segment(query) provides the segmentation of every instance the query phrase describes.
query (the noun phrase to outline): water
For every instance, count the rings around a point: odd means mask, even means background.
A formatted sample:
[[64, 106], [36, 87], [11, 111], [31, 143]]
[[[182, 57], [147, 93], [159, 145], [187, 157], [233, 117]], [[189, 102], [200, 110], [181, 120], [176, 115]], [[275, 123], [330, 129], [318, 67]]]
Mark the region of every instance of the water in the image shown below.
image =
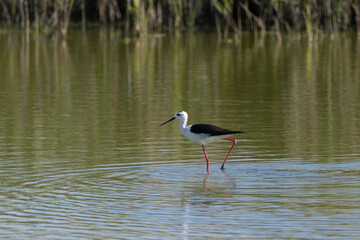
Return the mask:
[[[0, 167], [0, 232], [3, 239], [198, 239], [202, 238], [243, 239], [356, 239], [360, 234], [360, 150], [360, 44], [356, 38], [342, 36], [335, 38], [323, 37], [314, 41], [288, 36], [280, 43], [270, 36], [259, 38], [244, 36], [238, 45], [218, 43], [215, 33], [186, 33], [171, 35], [158, 35], [124, 44], [119, 32], [94, 31], [85, 33], [71, 31], [67, 40], [4, 32], [0, 36]], [[201, 147], [188, 141], [181, 135], [176, 121], [159, 128], [159, 124], [170, 118], [179, 109], [188, 111], [190, 123], [209, 123], [235, 130], [248, 131], [237, 136], [239, 140], [222, 172], [219, 168], [231, 144], [226, 141], [206, 145], [211, 164], [210, 175], [206, 175], [206, 166]]]

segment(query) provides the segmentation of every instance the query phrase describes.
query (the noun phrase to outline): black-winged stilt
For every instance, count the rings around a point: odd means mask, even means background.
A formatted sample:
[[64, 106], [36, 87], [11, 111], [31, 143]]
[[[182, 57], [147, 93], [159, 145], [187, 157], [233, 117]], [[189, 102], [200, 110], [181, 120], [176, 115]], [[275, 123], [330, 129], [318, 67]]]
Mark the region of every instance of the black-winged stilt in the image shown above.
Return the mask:
[[180, 110], [175, 113], [173, 118], [172, 118], [160, 125], [161, 126], [173, 120], [178, 119], [180, 120], [180, 130], [183, 135], [188, 139], [193, 142], [201, 144], [205, 157], [207, 165], [207, 171], [209, 174], [209, 168], [210, 164], [208, 158], [204, 145], [211, 142], [223, 139], [228, 140], [234, 142], [228, 153], [221, 167], [222, 171], [224, 168], [224, 166], [230, 154], [234, 147], [237, 142], [237, 140], [229, 138], [228, 137], [235, 134], [240, 133], [245, 133], [241, 131], [235, 131], [223, 129], [219, 127], [213, 125], [207, 124], [195, 124], [187, 126], [188, 114], [184, 111]]

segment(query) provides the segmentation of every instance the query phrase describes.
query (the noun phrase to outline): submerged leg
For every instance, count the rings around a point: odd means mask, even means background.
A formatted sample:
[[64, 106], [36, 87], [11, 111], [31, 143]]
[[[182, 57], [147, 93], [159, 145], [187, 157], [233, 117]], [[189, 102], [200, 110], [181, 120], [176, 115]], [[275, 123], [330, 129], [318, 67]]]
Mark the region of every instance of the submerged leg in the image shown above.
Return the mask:
[[209, 173], [209, 168], [210, 164], [208, 158], [207, 153], [206, 153], [204, 145], [202, 144], [203, 151], [206, 159], [207, 167], [207, 173]]
[[233, 143], [233, 144], [228, 153], [221, 167], [222, 171], [224, 168], [224, 166], [230, 154], [237, 142], [237, 140], [228, 138], [223, 138], [226, 140], [232, 141]]

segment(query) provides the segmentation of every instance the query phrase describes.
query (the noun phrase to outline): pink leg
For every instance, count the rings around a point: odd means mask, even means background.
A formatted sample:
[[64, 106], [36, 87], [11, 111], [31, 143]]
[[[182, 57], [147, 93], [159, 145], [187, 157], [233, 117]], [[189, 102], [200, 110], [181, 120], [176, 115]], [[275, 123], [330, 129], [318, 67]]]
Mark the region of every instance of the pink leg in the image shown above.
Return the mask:
[[209, 173], [209, 168], [210, 164], [208, 158], [207, 153], [206, 153], [204, 145], [202, 145], [203, 151], [206, 159], [207, 167], [207, 173]]
[[222, 171], [224, 168], [224, 166], [230, 154], [237, 142], [237, 140], [228, 138], [223, 138], [226, 140], [232, 141], [233, 143], [233, 144], [228, 153], [221, 167]]

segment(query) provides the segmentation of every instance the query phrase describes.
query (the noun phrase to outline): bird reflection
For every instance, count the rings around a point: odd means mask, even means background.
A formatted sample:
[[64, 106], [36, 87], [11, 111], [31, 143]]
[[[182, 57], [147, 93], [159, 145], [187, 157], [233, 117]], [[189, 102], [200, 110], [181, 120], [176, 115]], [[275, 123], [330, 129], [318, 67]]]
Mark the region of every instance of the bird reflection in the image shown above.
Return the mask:
[[[236, 187], [236, 182], [234, 178], [228, 173], [223, 169], [222, 168], [222, 173], [224, 174], [226, 178], [225, 177], [225, 182], [224, 186], [221, 186], [221, 189], [235, 189]], [[203, 178], [203, 187], [204, 191], [209, 190], [207, 189], [212, 188], [216, 189], [218, 186], [219, 185], [215, 185], [209, 186], [209, 185], [208, 181], [210, 176], [209, 174], [205, 174]]]

